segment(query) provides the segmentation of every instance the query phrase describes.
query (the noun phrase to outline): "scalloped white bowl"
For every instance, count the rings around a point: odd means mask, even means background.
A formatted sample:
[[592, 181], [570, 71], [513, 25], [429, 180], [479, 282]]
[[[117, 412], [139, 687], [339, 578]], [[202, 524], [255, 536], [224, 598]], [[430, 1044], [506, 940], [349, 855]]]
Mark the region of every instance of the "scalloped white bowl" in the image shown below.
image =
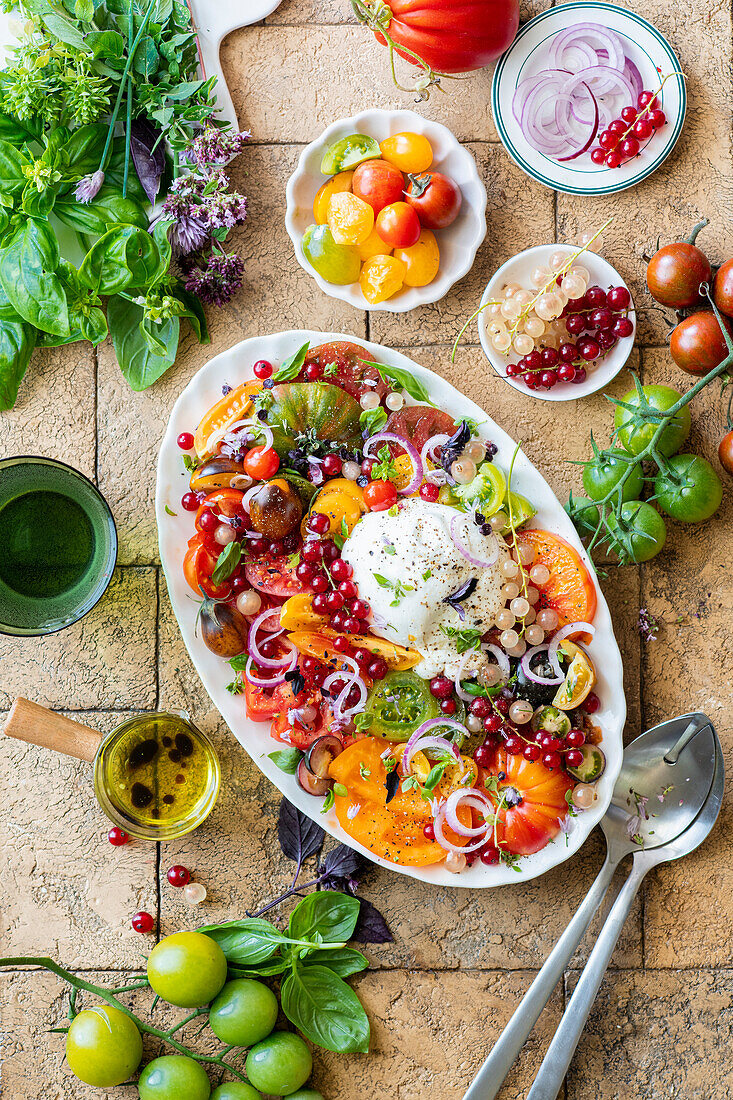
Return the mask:
[[[184, 578], [181, 567], [192, 528], [193, 517], [178, 505], [189, 484], [176, 438], [183, 431], [190, 431], [221, 394], [223, 384], [234, 386], [252, 376], [252, 366], [260, 357], [279, 364], [308, 340], [314, 345], [335, 340], [355, 341], [351, 336], [299, 330], [245, 340], [209, 361], [193, 378], [174, 405], [160, 449], [157, 475], [156, 510], [161, 558], [172, 603], [187, 649], [208, 693], [239, 742], [259, 768], [290, 801], [340, 841], [347, 843], [380, 866], [438, 886], [488, 888], [535, 878], [574, 855], [606, 811], [622, 761], [622, 731], [626, 714], [621, 657], [615, 640], [608, 606], [600, 589], [594, 624], [597, 630], [589, 648], [597, 670], [601, 708], [595, 717], [602, 727], [607, 766], [597, 785], [598, 797], [592, 808], [573, 819], [574, 829], [566, 838], [561, 834], [537, 854], [521, 860], [521, 875], [506, 866], [486, 867], [479, 861], [460, 875], [453, 875], [442, 864], [427, 868], [400, 867], [378, 857], [349, 838], [340, 827], [333, 810], [321, 816], [322, 800], [304, 792], [294, 777], [281, 772], [268, 756], [278, 745], [269, 734], [269, 723], [254, 723], [247, 718], [242, 697], [229, 694], [225, 686], [232, 676], [228, 664], [207, 649], [194, 629], [198, 604]], [[477, 419], [483, 436], [498, 446], [497, 462], [508, 469], [516, 443], [476, 405], [443, 379], [396, 351], [359, 339], [369, 357], [409, 371], [426, 385], [437, 406], [455, 415]], [[538, 507], [535, 525], [550, 529], [572, 544], [595, 577], [594, 569], [568, 517], [543, 477], [520, 450], [516, 456], [512, 485]]]
[[[403, 312], [441, 300], [453, 284], [468, 273], [487, 231], [485, 215], [487, 196], [473, 157], [445, 126], [424, 118], [413, 111], [390, 111], [373, 109], [331, 124], [318, 139], [305, 148], [287, 186], [286, 228], [293, 243], [295, 255], [302, 268], [311, 275], [326, 294], [349, 303], [359, 310]], [[305, 231], [313, 222], [313, 203], [317, 191], [329, 177], [321, 173], [320, 166], [325, 150], [337, 140], [354, 133], [363, 133], [381, 142], [387, 137], [405, 131], [417, 132], [428, 137], [434, 152], [433, 168], [450, 176], [461, 188], [463, 200], [459, 215], [450, 227], [436, 232], [440, 253], [440, 266], [436, 278], [425, 288], [405, 288], [392, 298], [375, 305], [368, 303], [358, 283], [342, 286], [328, 282], [314, 270], [303, 255], [302, 242]]]

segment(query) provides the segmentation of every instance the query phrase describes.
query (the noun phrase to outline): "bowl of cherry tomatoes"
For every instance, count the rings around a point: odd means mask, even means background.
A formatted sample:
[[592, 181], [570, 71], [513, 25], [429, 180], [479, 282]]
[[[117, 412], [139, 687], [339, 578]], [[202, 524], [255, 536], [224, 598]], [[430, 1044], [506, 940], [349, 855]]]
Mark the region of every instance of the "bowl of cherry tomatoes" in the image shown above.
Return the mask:
[[372, 110], [331, 124], [318, 139], [305, 148], [287, 187], [286, 226], [299, 263], [327, 294], [365, 310], [402, 312], [442, 299], [453, 284], [467, 273], [486, 234], [485, 212], [487, 196], [474, 159], [447, 128], [410, 111]]

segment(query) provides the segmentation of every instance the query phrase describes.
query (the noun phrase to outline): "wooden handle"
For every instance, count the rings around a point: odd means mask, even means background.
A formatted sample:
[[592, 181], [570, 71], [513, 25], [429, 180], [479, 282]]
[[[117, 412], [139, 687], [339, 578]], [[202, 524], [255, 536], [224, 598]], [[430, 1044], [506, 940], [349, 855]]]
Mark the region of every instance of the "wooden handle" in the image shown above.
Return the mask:
[[24, 698], [18, 697], [12, 705], [4, 730], [5, 735], [86, 761], [93, 761], [103, 736], [100, 732], [78, 723]]

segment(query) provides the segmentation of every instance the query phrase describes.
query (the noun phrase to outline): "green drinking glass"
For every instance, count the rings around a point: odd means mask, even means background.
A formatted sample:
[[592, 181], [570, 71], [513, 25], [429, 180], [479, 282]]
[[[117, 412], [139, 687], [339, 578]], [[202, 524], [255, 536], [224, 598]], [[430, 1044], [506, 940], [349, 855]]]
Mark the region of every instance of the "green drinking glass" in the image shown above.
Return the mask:
[[17, 636], [36, 636], [50, 634], [77, 622], [99, 601], [111, 579], [117, 558], [117, 536], [113, 516], [105, 500], [93, 484], [78, 471], [60, 461], [36, 456], [19, 456], [0, 460], [0, 633]]

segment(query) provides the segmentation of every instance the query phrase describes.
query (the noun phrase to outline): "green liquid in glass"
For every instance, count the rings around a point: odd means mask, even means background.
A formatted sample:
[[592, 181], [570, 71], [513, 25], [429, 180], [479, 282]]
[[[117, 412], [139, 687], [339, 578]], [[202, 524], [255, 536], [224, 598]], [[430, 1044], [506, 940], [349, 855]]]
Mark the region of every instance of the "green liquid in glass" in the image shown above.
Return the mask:
[[70, 497], [53, 491], [37, 490], [22, 494], [0, 508], [0, 578], [13, 590], [22, 595], [39, 599], [56, 597], [68, 593], [83, 580], [93, 560], [95, 545], [94, 531], [86, 512]]

